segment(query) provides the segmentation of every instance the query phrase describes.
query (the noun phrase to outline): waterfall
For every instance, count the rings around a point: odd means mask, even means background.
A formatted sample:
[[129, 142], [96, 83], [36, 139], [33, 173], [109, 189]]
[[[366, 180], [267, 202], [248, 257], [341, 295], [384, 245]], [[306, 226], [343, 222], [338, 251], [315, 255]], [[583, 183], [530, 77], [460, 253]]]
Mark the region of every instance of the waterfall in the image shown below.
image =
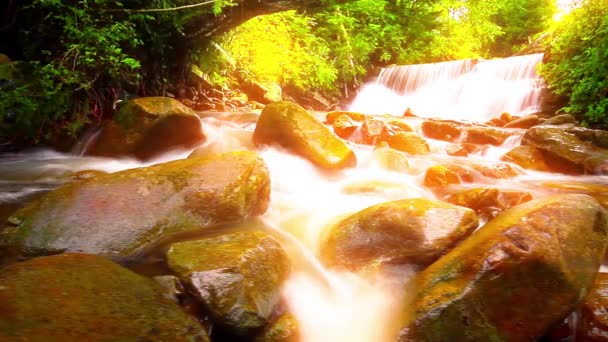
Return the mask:
[[484, 60], [464, 60], [436, 63], [399, 66], [382, 69], [377, 81], [363, 86], [349, 110], [373, 114], [388, 114], [400, 116], [409, 108], [417, 116], [476, 121], [482, 122], [506, 112], [515, 115], [520, 115], [537, 111], [540, 104], [540, 93], [543, 83], [536, 71], [537, 65], [542, 62], [543, 54], [534, 54], [500, 59]]

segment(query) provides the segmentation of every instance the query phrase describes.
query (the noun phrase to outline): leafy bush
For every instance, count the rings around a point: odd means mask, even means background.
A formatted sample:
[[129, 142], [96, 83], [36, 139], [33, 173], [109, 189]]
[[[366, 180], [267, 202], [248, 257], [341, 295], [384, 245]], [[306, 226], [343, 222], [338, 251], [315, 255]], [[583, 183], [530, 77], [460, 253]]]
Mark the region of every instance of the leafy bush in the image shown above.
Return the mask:
[[546, 61], [542, 68], [541, 72], [547, 82], [549, 87], [554, 93], [567, 97], [568, 105], [561, 109], [565, 112], [580, 115], [586, 124], [608, 128], [608, 0], [583, 0], [582, 6], [563, 18], [553, 34], [553, 38], [548, 48]]

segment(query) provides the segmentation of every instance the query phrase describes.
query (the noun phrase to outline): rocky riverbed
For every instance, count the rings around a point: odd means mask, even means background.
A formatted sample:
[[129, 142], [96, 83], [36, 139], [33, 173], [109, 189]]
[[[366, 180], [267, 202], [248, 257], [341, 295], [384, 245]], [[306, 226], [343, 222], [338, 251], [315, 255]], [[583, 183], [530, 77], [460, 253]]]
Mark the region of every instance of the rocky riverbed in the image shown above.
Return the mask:
[[[328, 273], [347, 273], [359, 279], [391, 280], [395, 308], [385, 321], [371, 322], [387, 341], [534, 341], [540, 338], [552, 341], [576, 337], [585, 340], [604, 340], [608, 334], [604, 311], [607, 303], [605, 274], [599, 272], [608, 244], [608, 178], [608, 133], [579, 127], [571, 117], [512, 116], [507, 113], [485, 123], [418, 118], [410, 112], [406, 117], [374, 116], [352, 112], [311, 113], [291, 102], [273, 102], [257, 113], [225, 115], [202, 120], [174, 99], [142, 98], [123, 106], [116, 121], [106, 123], [86, 153], [136, 161], [124, 170], [110, 173], [72, 169], [55, 177], [64, 185], [29, 201], [7, 216], [0, 238], [0, 340], [32, 340], [285, 341], [314, 340], [309, 317], [305, 317], [294, 292], [286, 290], [296, 273], [309, 272], [323, 288], [334, 286]], [[349, 324], [352, 331], [365, 331], [365, 324]], [[177, 149], [180, 157], [159, 159]], [[4, 169], [4, 177], [20, 178]], [[354, 295], [351, 302], [365, 299]]]

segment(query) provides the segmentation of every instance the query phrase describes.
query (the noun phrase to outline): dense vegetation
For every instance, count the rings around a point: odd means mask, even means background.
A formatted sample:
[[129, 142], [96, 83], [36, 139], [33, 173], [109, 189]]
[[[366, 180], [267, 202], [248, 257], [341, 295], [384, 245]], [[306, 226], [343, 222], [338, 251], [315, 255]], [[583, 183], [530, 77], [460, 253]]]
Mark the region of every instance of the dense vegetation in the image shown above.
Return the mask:
[[568, 113], [578, 114], [586, 124], [608, 128], [608, 0], [584, 0], [581, 7], [575, 10], [560, 23], [553, 33], [553, 37], [547, 50], [546, 62], [542, 69], [542, 73], [550, 87], [555, 93], [566, 97], [568, 103], [562, 110]]
[[8, 15], [0, 25], [2, 40], [15, 43], [7, 47], [0, 43], [0, 51], [18, 62], [0, 67], [0, 132], [3, 141], [38, 142], [66, 135], [76, 136], [85, 124], [110, 116], [116, 102], [129, 96], [167, 94], [189, 82], [192, 64], [211, 86], [227, 89], [254, 82], [274, 82], [293, 93], [316, 92], [330, 98], [348, 97], [374, 69], [391, 64], [429, 62], [461, 58], [505, 56], [516, 52], [532, 38], [547, 27], [555, 8], [554, 0], [354, 0], [350, 1], [320, 0], [308, 7], [316, 11], [290, 11], [255, 18], [222, 35], [208, 26], [224, 22], [223, 14], [246, 0], [197, 1], [189, 0], [28, 0], [20, 2], [10, 1]]

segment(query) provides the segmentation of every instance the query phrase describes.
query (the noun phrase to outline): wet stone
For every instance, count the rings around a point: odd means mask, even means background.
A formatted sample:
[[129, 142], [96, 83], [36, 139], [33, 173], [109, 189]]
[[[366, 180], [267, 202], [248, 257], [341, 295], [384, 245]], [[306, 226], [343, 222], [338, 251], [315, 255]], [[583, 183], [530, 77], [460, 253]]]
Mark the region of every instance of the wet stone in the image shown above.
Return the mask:
[[242, 336], [250, 335], [267, 324], [280, 298], [281, 287], [290, 272], [290, 265], [286, 254], [278, 242], [268, 234], [257, 231], [252, 231], [221, 235], [216, 237], [173, 244], [167, 252], [167, 261], [170, 268], [176, 274], [189, 290], [208, 310], [215, 322], [232, 334]]
[[63, 254], [55, 256], [44, 257], [10, 265], [0, 270], [0, 340], [7, 341], [209, 341], [206, 331], [195, 319], [189, 316], [176, 304], [167, 298], [156, 283], [101, 257], [83, 254]]
[[329, 267], [352, 271], [360, 271], [383, 264], [412, 264], [418, 266], [427, 266], [471, 233], [477, 226], [478, 220], [473, 210], [443, 202], [425, 199], [408, 199], [379, 204], [365, 209], [346, 218], [330, 228], [323, 239], [320, 248], [322, 261]]
[[549, 328], [560, 322], [579, 305], [591, 288], [606, 249], [608, 241], [608, 220], [605, 210], [590, 196], [577, 194], [552, 196], [531, 201], [504, 211], [422, 272], [417, 275], [412, 286], [415, 292], [398, 341], [533, 341], [545, 334]]

